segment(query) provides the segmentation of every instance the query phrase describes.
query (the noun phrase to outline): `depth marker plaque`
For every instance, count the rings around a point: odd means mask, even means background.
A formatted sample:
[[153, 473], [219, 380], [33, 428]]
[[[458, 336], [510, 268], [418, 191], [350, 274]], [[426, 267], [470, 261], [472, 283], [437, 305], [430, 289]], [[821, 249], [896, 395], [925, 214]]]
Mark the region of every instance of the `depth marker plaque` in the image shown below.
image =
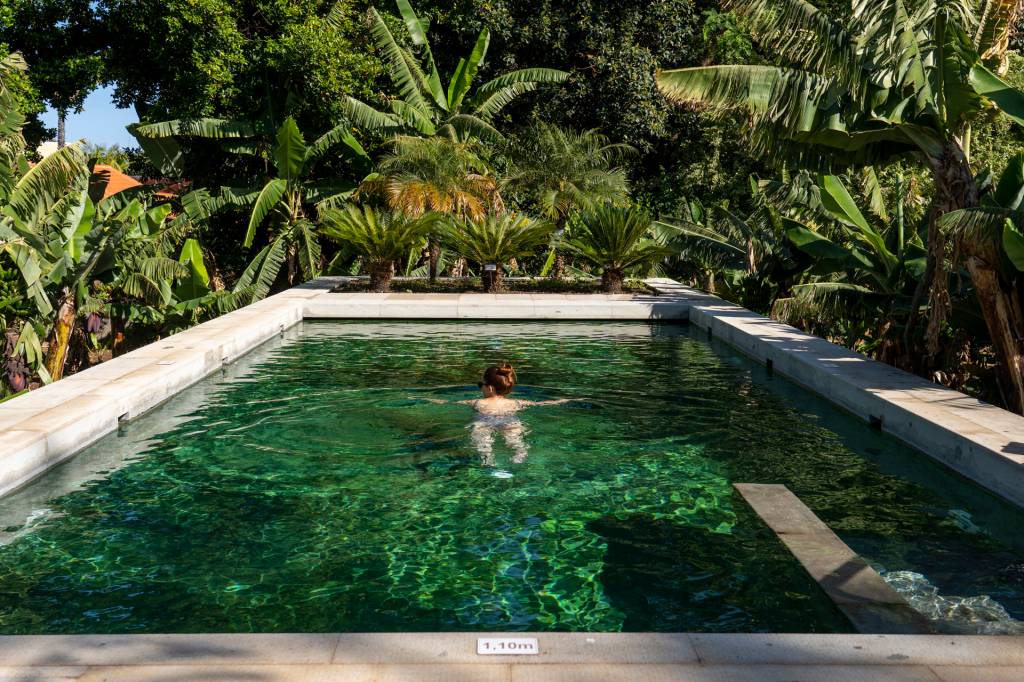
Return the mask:
[[521, 638], [500, 637], [496, 638], [477, 638], [477, 655], [539, 655], [539, 644], [537, 638]]

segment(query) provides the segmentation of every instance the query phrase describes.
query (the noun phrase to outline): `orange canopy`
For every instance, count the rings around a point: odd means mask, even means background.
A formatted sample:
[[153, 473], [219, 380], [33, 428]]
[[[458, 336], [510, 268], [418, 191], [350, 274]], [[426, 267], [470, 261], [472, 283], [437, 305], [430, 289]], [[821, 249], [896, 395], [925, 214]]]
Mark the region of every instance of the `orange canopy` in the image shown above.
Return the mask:
[[109, 173], [109, 180], [104, 189], [103, 200], [124, 190], [141, 185], [140, 182], [116, 169], [111, 166], [103, 164], [95, 164], [93, 171], [94, 174], [103, 173]]

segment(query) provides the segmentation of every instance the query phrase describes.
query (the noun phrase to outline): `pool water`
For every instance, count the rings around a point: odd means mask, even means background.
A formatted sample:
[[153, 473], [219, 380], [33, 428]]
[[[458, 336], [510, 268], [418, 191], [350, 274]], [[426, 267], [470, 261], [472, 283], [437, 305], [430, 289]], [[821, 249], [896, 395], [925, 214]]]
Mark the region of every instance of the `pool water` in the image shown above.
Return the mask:
[[[734, 482], [784, 483], [922, 610], [955, 632], [1016, 632], [1024, 615], [1024, 516], [891, 440], [683, 325], [307, 322], [97, 444], [17, 495], [0, 501], [0, 633], [453, 631], [467, 630], [847, 632], [851, 627], [732, 488]], [[503, 359], [516, 365], [523, 400], [572, 399], [571, 403], [528, 408], [515, 423], [479, 423], [463, 401], [477, 396], [476, 382], [484, 366]]]

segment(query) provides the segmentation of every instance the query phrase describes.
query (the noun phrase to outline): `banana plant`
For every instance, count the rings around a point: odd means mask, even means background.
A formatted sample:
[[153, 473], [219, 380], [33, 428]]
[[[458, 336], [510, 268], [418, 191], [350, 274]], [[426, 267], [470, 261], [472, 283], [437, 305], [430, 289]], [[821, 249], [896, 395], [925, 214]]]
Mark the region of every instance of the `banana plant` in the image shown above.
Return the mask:
[[[1006, 66], [1006, 52], [1019, 4], [1000, 0], [971, 3], [954, 0], [853, 0], [849, 17], [832, 16], [803, 0], [726, 0], [725, 7], [744, 17], [762, 48], [778, 56], [782, 65], [717, 65], [661, 71], [656, 77], [659, 88], [673, 101], [707, 105], [721, 117], [735, 118], [737, 108], [746, 111], [756, 155], [813, 170], [873, 166], [896, 158], [915, 157], [930, 172], [935, 186], [928, 230], [928, 264], [922, 288], [929, 288], [928, 358], [937, 357], [949, 307], [946, 242], [936, 219], [946, 212], [978, 206], [979, 190], [970, 166], [972, 126], [998, 115], [1024, 126], [1024, 93], [1002, 79]], [[1009, 408], [1024, 414], [1024, 318], [1018, 301], [1001, 285], [988, 243], [965, 239], [956, 251], [975, 264], [969, 268], [996, 353]], [[913, 327], [916, 309], [908, 324]]]
[[346, 113], [357, 126], [390, 134], [401, 133], [425, 136], [443, 135], [463, 139], [470, 137], [499, 141], [504, 137], [492, 126], [492, 120], [503, 108], [522, 95], [534, 90], [542, 83], [560, 83], [568, 77], [567, 73], [556, 69], [534, 68], [515, 70], [497, 77], [473, 90], [473, 81], [485, 59], [490, 41], [489, 28], [482, 29], [470, 53], [460, 59], [445, 88], [433, 57], [427, 34], [427, 26], [419, 19], [408, 0], [396, 0], [413, 49], [401, 46], [376, 8], [369, 9], [372, 36], [383, 57], [390, 76], [401, 96], [388, 102], [385, 112], [349, 96], [345, 104]]
[[[209, 203], [214, 211], [232, 207], [248, 209], [249, 215], [243, 246], [250, 249], [262, 227], [266, 227], [266, 243], [256, 254], [235, 285], [235, 292], [250, 291], [253, 301], [266, 297], [287, 262], [289, 283], [294, 283], [299, 273], [307, 280], [320, 274], [321, 251], [316, 225], [320, 212], [344, 202], [356, 188], [355, 184], [332, 178], [319, 179], [314, 166], [332, 149], [341, 143], [360, 162], [368, 163], [368, 155], [343, 123], [308, 144], [293, 117], [288, 116], [270, 139], [259, 134], [260, 126], [250, 123], [212, 119], [193, 121], [171, 121], [134, 127], [136, 139], [149, 141], [151, 151], [155, 141], [172, 144], [178, 137], [198, 137], [222, 140], [231, 143], [224, 149], [234, 153], [253, 155], [267, 159], [272, 170], [261, 185], [244, 187], [226, 187]], [[167, 150], [156, 146], [154, 153], [166, 161]], [[170, 146], [172, 156], [177, 147], [175, 143]]]
[[[802, 191], [789, 193], [790, 203], [782, 207], [786, 237], [795, 248], [812, 259], [805, 273], [805, 281], [792, 286], [792, 296], [776, 300], [773, 311], [782, 320], [813, 317], [833, 328], [842, 327], [846, 342], [853, 347], [867, 337], [874, 320], [881, 319], [890, 322], [899, 315], [905, 320], [910, 312], [914, 286], [926, 270], [926, 250], [916, 231], [908, 238], [903, 211], [898, 209], [891, 218], [884, 208], [880, 194], [869, 199], [874, 210], [863, 211], [841, 177], [833, 175], [811, 176], [805, 172], [796, 181], [803, 186]], [[899, 180], [894, 190], [902, 203], [902, 188]]]

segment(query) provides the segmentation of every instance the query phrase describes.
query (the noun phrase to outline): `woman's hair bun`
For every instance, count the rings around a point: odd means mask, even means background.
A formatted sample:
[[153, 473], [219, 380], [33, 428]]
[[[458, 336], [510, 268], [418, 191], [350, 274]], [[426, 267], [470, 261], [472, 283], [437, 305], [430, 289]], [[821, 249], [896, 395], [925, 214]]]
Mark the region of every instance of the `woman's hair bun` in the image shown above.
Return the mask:
[[511, 364], [507, 362], [503, 362], [498, 365], [494, 365], [489, 367], [485, 370], [482, 383], [492, 387], [499, 395], [507, 395], [512, 389], [516, 382], [516, 376], [515, 371]]

